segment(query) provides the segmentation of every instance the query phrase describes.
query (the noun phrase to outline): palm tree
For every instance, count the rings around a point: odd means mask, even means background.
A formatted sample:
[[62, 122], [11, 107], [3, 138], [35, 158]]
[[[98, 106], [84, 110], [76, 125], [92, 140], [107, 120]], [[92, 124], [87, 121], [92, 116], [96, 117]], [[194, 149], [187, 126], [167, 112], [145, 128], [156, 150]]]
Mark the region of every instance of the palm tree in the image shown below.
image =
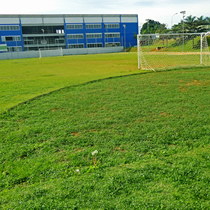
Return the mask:
[[185, 20], [185, 23], [186, 27], [185, 27], [188, 33], [189, 32], [196, 32], [197, 27], [196, 20], [196, 16], [195, 16], [189, 15], [191, 16], [187, 16], [184, 20]]
[[206, 27], [207, 29], [208, 32], [210, 29], [210, 17], [206, 17], [205, 20], [205, 24], [208, 26]]
[[197, 18], [197, 21], [201, 24], [205, 23], [205, 18], [202, 16], [201, 16]]
[[197, 18], [196, 22], [197, 26], [197, 30], [198, 32], [202, 32], [205, 31], [203, 27], [204, 24], [205, 26], [205, 22], [206, 22], [203, 16], [201, 16]]
[[210, 24], [210, 17], [206, 17], [205, 20], [206, 23], [209, 24]]

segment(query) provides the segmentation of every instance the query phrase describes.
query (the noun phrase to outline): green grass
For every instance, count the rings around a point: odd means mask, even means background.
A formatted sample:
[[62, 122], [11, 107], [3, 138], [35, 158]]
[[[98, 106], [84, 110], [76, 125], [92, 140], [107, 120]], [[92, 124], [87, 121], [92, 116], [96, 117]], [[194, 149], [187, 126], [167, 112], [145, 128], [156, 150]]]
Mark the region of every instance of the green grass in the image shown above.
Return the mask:
[[166, 53], [162, 52], [163, 53], [156, 53], [152, 54], [150, 53], [146, 53], [145, 52], [144, 57], [149, 65], [156, 70], [166, 68], [164, 69], [171, 68], [186, 68], [194, 66], [201, 66], [200, 63], [200, 55], [198, 54], [175, 54]]
[[[4, 60], [0, 60], [0, 83], [1, 87], [0, 92], [0, 113], [20, 103], [43, 94], [46, 94], [50, 92], [67, 86], [76, 85], [95, 80], [111, 77], [138, 73], [137, 66], [137, 59], [136, 48], [132, 48], [130, 53], [125, 53], [107, 54], [93, 55], [73, 56], [45, 58], [41, 59], [34, 58], [34, 59]], [[149, 65], [156, 69], [172, 67], [176, 68], [185, 66], [194, 66], [199, 64], [200, 58], [198, 54], [190, 55], [173, 55], [165, 53], [157, 53], [152, 55], [145, 53], [145, 57]]]
[[[210, 66], [210, 56], [209, 51], [207, 48], [203, 49], [202, 64], [201, 63], [200, 49], [195, 48], [197, 49], [192, 48], [192, 40], [189, 41], [184, 44], [184, 50], [183, 52], [183, 47], [181, 44], [176, 46], [173, 42], [171, 43], [169, 42], [168, 46], [162, 44], [158, 42], [153, 44], [148, 47], [149, 46], [143, 46], [142, 49], [143, 55], [141, 59], [141, 63], [144, 64], [140, 67], [143, 69], [151, 69], [148, 67], [150, 67], [157, 70], [157, 69], [170, 68], [181, 68], [179, 67], [185, 68], [199, 66]], [[162, 49], [158, 50], [157, 51], [157, 47], [162, 47]], [[194, 41], [195, 43], [199, 41], [200, 40], [195, 39]]]
[[44, 94], [57, 89], [72, 85], [75, 85], [94, 80], [115, 76], [130, 74], [137, 72], [137, 55], [134, 53], [117, 53], [115, 54], [92, 55], [74, 56], [56, 57], [37, 59], [39, 58], [12, 60], [1, 60], [0, 63], [0, 104], [0, 113], [20, 103], [42, 94]]
[[[196, 36], [198, 37], [186, 37], [186, 39], [184, 42], [184, 46], [183, 45], [183, 41], [182, 37], [180, 37], [176, 39], [160, 40], [159, 39], [151, 41], [150, 39], [150, 43], [148, 48], [147, 39], [146, 41], [142, 47], [142, 51], [145, 52], [157, 52], [155, 53], [164, 52], [171, 52], [175, 53], [180, 52], [180, 53], [184, 52], [191, 53], [200, 53], [200, 36]], [[204, 52], [209, 52], [210, 50], [210, 44], [209, 46], [210, 41], [209, 41], [210, 39], [208, 39], [208, 48], [204, 46], [203, 51]], [[158, 47], [162, 48], [158, 50], [157, 49]], [[199, 63], [198, 61], [197, 66]], [[184, 47], [184, 49], [182, 48]]]
[[[2, 209], [122, 209], [210, 209], [210, 146], [210, 111], [209, 107], [210, 89], [210, 83], [209, 68], [193, 68], [195, 69], [177, 70], [133, 75], [93, 82], [63, 89], [30, 101], [0, 115], [0, 181], [0, 204]], [[93, 159], [91, 152], [98, 150], [96, 167], [93, 164]]]
[[[183, 52], [183, 41], [182, 37], [176, 38], [178, 39], [167, 39], [169, 40], [164, 39], [164, 41], [158, 39], [153, 41], [153, 43], [150, 43], [149, 49], [147, 43], [144, 44], [146, 45], [142, 47], [142, 50], [146, 52], [150, 51], [156, 51], [157, 46], [158, 47], [162, 47], [163, 48], [157, 51], [162, 52]], [[184, 51], [187, 52], [200, 52], [200, 37], [198, 36], [199, 37], [189, 38], [189, 40], [185, 40], [184, 45]]]

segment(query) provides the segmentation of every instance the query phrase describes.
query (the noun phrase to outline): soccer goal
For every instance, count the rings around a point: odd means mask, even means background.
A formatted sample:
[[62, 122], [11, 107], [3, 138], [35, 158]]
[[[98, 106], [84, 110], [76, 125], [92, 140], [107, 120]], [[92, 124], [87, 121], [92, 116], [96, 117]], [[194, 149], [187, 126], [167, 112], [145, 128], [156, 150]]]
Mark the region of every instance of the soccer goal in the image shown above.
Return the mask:
[[52, 48], [48, 49], [39, 49], [39, 58], [46, 57], [59, 56], [63, 56], [63, 52], [62, 48]]
[[137, 36], [138, 58], [138, 69], [147, 70], [152, 70], [165, 68], [184, 67], [191, 66], [210, 65], [210, 54], [209, 50], [210, 42], [210, 32], [206, 33], [197, 33], [163, 34], [146, 34]]

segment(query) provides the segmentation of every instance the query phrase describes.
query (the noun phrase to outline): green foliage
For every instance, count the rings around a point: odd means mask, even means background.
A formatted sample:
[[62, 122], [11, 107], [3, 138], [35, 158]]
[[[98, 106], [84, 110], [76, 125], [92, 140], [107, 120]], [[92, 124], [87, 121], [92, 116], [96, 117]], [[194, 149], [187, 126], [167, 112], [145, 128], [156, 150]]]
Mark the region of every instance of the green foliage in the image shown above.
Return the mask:
[[[204, 18], [203, 16], [199, 17], [194, 16], [190, 15], [191, 16], [187, 16], [184, 20], [184, 32], [186, 33], [196, 33], [207, 32], [209, 30], [208, 27], [205, 26], [210, 25], [209, 17]], [[172, 31], [178, 33], [179, 33], [183, 32], [183, 23], [181, 20], [181, 22], [172, 26]]]
[[[153, 34], [158, 33], [162, 34], [171, 32], [174, 33], [182, 33], [183, 31], [183, 20], [181, 20], [178, 24], [174, 24], [170, 30], [168, 28], [167, 30], [166, 24], [158, 22], [159, 21], [151, 20], [149, 19], [148, 21], [144, 23], [141, 29], [140, 33], [143, 34]], [[209, 31], [210, 19], [210, 17], [204, 17], [206, 18], [202, 17], [204, 16], [198, 17], [190, 15], [184, 19], [184, 32], [187, 33], [196, 33], [205, 32]]]
[[[209, 209], [210, 159], [210, 120], [209, 99], [210, 95], [209, 68], [192, 69], [167, 71], [132, 75], [93, 82], [63, 89], [28, 102], [0, 115], [0, 204], [2, 209], [159, 209]], [[94, 167], [93, 161], [97, 154], [97, 159]]]
[[166, 26], [165, 24], [161, 24], [160, 22], [152, 20], [149, 20], [145, 23], [144, 23], [141, 29], [141, 32], [139, 33], [144, 34], [149, 34], [162, 33], [166, 33], [167, 31]]
[[209, 45], [210, 47], [210, 36], [207, 36], [208, 47]]

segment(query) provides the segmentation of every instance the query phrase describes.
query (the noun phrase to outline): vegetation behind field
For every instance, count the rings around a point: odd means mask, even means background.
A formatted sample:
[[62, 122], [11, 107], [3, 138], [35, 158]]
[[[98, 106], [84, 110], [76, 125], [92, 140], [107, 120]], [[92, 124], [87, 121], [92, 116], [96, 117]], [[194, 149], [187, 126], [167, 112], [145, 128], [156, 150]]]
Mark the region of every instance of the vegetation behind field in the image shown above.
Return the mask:
[[[162, 36], [159, 40], [158, 38], [154, 40], [153, 41], [150, 37], [149, 44], [148, 46], [148, 39], [145, 35], [144, 37], [142, 41], [141, 40], [142, 50], [145, 52], [183, 52], [183, 41], [182, 37], [177, 37], [177, 35], [173, 36], [175, 37], [168, 35], [162, 35]], [[194, 38], [192, 34], [192, 37], [188, 36], [184, 41], [184, 52], [192, 52], [190, 53], [199, 52], [200, 54], [201, 47], [200, 40], [200, 36], [194, 36]], [[210, 48], [210, 36], [207, 37], [208, 48], [206, 47], [202, 50], [205, 52], [209, 52]], [[158, 51], [157, 48], [160, 48]]]

